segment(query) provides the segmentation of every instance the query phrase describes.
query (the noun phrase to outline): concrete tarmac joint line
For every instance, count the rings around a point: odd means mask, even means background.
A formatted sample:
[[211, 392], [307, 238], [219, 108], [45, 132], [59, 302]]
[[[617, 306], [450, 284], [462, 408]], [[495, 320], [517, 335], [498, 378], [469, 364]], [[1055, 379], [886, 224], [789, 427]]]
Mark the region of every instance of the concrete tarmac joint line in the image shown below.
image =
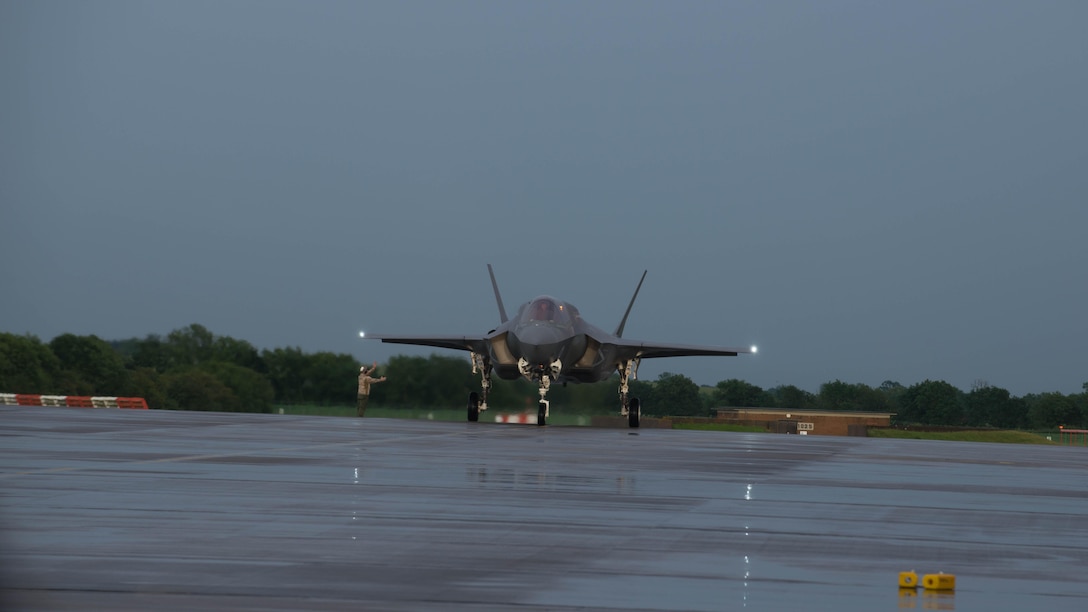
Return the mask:
[[[147, 411], [119, 416], [116, 411], [1, 407], [0, 606], [3, 610], [100, 609], [124, 610], [257, 609], [647, 610], [889, 609], [910, 605], [962, 609], [1088, 610], [1087, 564], [1088, 494], [1078, 486], [1088, 466], [1088, 454], [1064, 447], [788, 436], [661, 430], [630, 436], [624, 431], [366, 419], [365, 426], [349, 419]], [[898, 590], [896, 577], [906, 568], [957, 575], [955, 591]]]

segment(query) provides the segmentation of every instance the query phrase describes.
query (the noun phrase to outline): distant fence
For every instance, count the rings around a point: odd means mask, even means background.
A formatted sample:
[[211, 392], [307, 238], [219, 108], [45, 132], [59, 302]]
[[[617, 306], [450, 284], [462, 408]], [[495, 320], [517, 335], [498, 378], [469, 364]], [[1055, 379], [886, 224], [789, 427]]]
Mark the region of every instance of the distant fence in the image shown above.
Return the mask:
[[1076, 429], [1065, 429], [1064, 427], [1060, 427], [1059, 432], [1059, 443], [1065, 445], [1088, 446], [1088, 430]]
[[86, 396], [47, 395], [0, 393], [0, 405], [39, 406], [107, 408], [148, 409], [145, 399], [140, 397]]

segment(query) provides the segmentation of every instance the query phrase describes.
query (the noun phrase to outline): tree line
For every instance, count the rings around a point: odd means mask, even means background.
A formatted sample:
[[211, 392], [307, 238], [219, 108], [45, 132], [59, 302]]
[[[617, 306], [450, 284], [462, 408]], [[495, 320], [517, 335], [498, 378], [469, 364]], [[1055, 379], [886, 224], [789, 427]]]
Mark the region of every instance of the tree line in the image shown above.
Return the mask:
[[846, 383], [838, 380], [822, 384], [818, 394], [813, 394], [791, 385], [764, 390], [757, 386], [735, 379], [717, 383], [712, 400], [718, 405], [896, 413], [892, 423], [946, 426], [989, 427], [1007, 429], [1052, 429], [1062, 426], [1077, 428], [1088, 427], [1088, 382], [1082, 385], [1084, 392], [1070, 395], [1052, 392], [1015, 397], [1007, 390], [978, 380], [967, 393], [944, 381], [927, 380], [907, 387], [895, 381], [886, 381], [876, 388], [860, 383]]
[[[271, 412], [275, 404], [350, 405], [354, 400], [360, 362], [351, 355], [326, 352], [308, 353], [293, 347], [259, 351], [247, 341], [216, 335], [195, 323], [167, 334], [107, 342], [95, 336], [60, 335], [46, 344], [34, 336], [0, 333], [0, 392], [144, 397], [151, 408], [222, 411]], [[1047, 429], [1059, 426], [1088, 427], [1088, 382], [1080, 394], [1043, 393], [1016, 397], [1004, 389], [979, 381], [967, 393], [944, 381], [924, 381], [908, 387], [892, 380], [875, 387], [836, 380], [822, 384], [817, 394], [789, 385], [765, 389], [738, 379], [722, 380], [713, 388], [699, 387], [687, 376], [665, 372], [654, 381], [631, 380], [631, 396], [641, 398], [646, 414], [660, 416], [707, 416], [717, 407], [754, 407], [896, 413], [895, 422], [902, 424]], [[399, 355], [380, 367], [389, 380], [372, 388], [371, 405], [392, 408], [461, 407], [470, 392], [479, 390], [480, 381], [464, 357], [436, 355], [425, 357]], [[553, 385], [548, 398], [572, 413], [600, 414], [618, 411], [618, 376], [608, 383]], [[535, 411], [536, 386], [524, 380], [506, 381], [495, 378], [488, 402], [494, 409]]]
[[275, 403], [348, 404], [354, 397], [359, 364], [352, 355], [323, 352], [308, 354], [295, 347], [259, 351], [248, 342], [214, 334], [201, 325], [194, 324], [166, 335], [107, 342], [95, 336], [59, 335], [47, 344], [30, 335], [0, 334], [0, 388], [7, 392], [76, 395], [132, 396], [145, 398], [150, 408], [245, 412], [271, 412]]

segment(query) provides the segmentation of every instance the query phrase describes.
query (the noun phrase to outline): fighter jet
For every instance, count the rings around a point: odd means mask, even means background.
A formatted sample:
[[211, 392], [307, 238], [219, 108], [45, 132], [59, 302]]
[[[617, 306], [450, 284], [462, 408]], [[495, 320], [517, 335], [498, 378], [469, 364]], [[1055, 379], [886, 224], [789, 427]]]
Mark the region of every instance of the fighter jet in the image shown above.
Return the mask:
[[545, 425], [550, 412], [550, 402], [545, 398], [552, 383], [599, 382], [607, 379], [615, 372], [619, 372], [620, 415], [627, 417], [629, 427], [636, 428], [640, 426], [641, 406], [639, 398], [629, 396], [629, 380], [635, 379], [641, 359], [686, 356], [735, 356], [741, 353], [756, 353], [756, 347], [739, 348], [654, 343], [621, 338], [626, 322], [646, 275], [645, 270], [614, 333], [610, 334], [586, 322], [574, 305], [547, 295], [541, 295], [521, 305], [513, 319], [508, 319], [492, 266], [487, 265], [500, 317], [500, 326], [480, 336], [401, 336], [360, 333], [361, 337], [389, 343], [419, 345], [469, 351], [474, 374], [480, 373], [482, 390], [468, 395], [467, 421], [478, 422], [480, 412], [486, 410], [492, 372], [507, 381], [523, 377], [537, 384], [539, 389], [538, 425]]

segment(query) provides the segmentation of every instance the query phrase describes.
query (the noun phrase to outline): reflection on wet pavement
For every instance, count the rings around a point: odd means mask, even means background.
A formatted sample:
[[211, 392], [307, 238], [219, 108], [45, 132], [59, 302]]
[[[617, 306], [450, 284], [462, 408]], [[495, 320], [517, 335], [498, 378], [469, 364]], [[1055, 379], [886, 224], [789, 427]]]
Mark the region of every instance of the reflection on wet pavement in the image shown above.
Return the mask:
[[[260, 415], [1, 407], [0, 490], [2, 609], [259, 609], [669, 610], [1087, 609], [1087, 494], [1082, 486], [1088, 454], [1077, 448], [657, 430], [631, 435], [623, 430]], [[957, 574], [956, 591], [899, 590], [896, 576], [908, 570]]]

